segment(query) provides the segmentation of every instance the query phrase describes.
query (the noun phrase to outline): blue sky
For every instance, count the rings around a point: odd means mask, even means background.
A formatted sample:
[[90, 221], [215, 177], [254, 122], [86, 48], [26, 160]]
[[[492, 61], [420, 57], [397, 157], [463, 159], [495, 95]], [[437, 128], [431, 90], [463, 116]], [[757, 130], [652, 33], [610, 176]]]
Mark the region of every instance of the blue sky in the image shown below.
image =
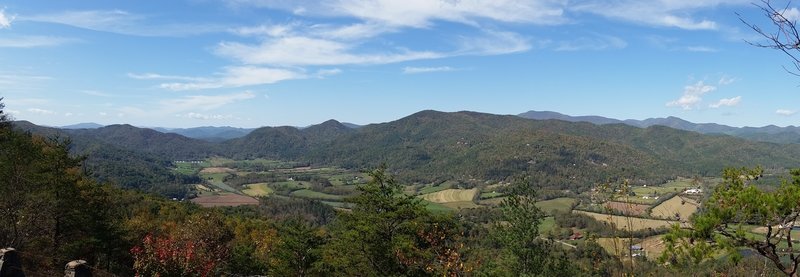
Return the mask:
[[[5, 97], [6, 110], [17, 119], [55, 127], [79, 122], [116, 123], [165, 127], [230, 126], [250, 127], [283, 125], [304, 126], [332, 119], [360, 124], [391, 121], [424, 109], [447, 111], [467, 110], [500, 114], [515, 114], [531, 110], [550, 110], [572, 115], [598, 115], [622, 119], [676, 116], [695, 122], [715, 122], [734, 126], [799, 125], [800, 77], [788, 74], [783, 67], [791, 67], [790, 59], [778, 51], [753, 47], [744, 41], [758, 42], [762, 39], [740, 21], [736, 13], [751, 22], [767, 27], [766, 19], [750, 1], [729, 0], [657, 1], [619, 0], [438, 0], [368, 1], [346, 0], [293, 1], [277, 0], [97, 1], [0, 1], [0, 97]], [[800, 11], [789, 6], [786, 17], [800, 18]]]

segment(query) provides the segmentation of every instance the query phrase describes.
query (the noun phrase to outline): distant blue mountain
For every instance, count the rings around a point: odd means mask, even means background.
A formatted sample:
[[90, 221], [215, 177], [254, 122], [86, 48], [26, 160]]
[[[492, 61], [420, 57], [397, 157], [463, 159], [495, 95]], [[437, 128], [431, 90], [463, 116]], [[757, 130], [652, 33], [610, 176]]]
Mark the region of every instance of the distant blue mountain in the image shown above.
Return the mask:
[[62, 129], [95, 129], [100, 128], [105, 126], [100, 124], [94, 123], [79, 123], [77, 124], [69, 125], [59, 127]]
[[770, 125], [762, 127], [735, 127], [713, 123], [693, 123], [677, 117], [657, 118], [650, 118], [643, 120], [633, 120], [635, 119], [622, 120], [597, 116], [572, 116], [550, 111], [529, 111], [516, 116], [529, 119], [542, 120], [559, 120], [571, 122], [589, 122], [597, 125], [614, 124], [624, 124], [637, 127], [644, 128], [657, 125], [683, 130], [696, 132], [704, 134], [722, 134], [734, 136], [757, 141], [780, 143], [800, 143], [800, 127], [795, 126], [779, 127], [774, 125]]
[[164, 133], [172, 133], [181, 135], [186, 137], [210, 141], [221, 141], [245, 136], [254, 130], [250, 128], [241, 128], [225, 126], [221, 127], [205, 126], [204, 127], [186, 128], [166, 128], [156, 127], [151, 129]]

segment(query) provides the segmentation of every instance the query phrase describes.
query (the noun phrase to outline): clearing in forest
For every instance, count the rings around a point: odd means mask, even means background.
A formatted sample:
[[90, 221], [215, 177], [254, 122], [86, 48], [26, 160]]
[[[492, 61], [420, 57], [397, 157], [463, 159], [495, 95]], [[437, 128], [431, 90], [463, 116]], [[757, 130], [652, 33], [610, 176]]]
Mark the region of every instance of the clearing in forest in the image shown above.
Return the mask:
[[242, 192], [248, 195], [256, 197], [261, 196], [266, 196], [272, 193], [274, 191], [270, 188], [269, 188], [267, 183], [254, 183], [256, 184], [251, 184], [245, 185], [246, 189], [242, 190]]
[[629, 224], [633, 231], [652, 229], [655, 229], [661, 227], [668, 227], [678, 222], [677, 221], [649, 219], [633, 217], [620, 216], [605, 214], [583, 211], [576, 211], [575, 212], [587, 215], [599, 221], [603, 221], [613, 223], [617, 229], [624, 230], [629, 229]]
[[653, 217], [657, 217], [667, 219], [684, 221], [688, 219], [691, 215], [697, 211], [699, 205], [694, 200], [677, 195], [662, 203], [652, 209], [651, 214]]
[[448, 189], [437, 192], [421, 195], [420, 197], [428, 201], [438, 203], [461, 202], [468, 201], [472, 201], [478, 192], [477, 187], [472, 189]]

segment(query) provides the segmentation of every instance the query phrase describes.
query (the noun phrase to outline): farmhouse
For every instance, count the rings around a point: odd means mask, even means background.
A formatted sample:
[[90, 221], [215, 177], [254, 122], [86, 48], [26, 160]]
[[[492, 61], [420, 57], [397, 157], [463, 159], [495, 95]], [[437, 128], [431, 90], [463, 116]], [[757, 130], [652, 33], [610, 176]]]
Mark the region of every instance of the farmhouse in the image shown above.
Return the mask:
[[702, 193], [702, 189], [696, 188], [692, 189], [688, 189], [684, 191], [684, 193], [689, 194], [700, 194]]

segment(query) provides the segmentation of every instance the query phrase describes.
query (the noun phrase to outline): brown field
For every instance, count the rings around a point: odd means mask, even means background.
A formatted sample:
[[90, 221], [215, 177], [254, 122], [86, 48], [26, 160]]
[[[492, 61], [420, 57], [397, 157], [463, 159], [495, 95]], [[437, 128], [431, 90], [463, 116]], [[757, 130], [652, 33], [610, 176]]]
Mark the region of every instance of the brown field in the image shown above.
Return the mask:
[[610, 201], [605, 203], [606, 208], [619, 211], [627, 215], [644, 215], [649, 205], [639, 204], [619, 202], [614, 201]]
[[663, 235], [654, 236], [650, 237], [644, 239], [640, 244], [645, 251], [648, 259], [653, 260], [657, 260], [662, 253], [666, 248], [663, 241], [662, 242]]
[[694, 200], [680, 196], [681, 195], [677, 195], [672, 198], [668, 200], [663, 202], [657, 206], [652, 209], [651, 214], [654, 217], [676, 220], [676, 214], [679, 215], [679, 219], [682, 221], [686, 221], [692, 214], [696, 212], [698, 208], [698, 204]]
[[199, 173], [213, 174], [216, 173], [232, 173], [237, 171], [235, 170], [230, 168], [224, 167], [210, 167], [206, 168], [203, 168]]
[[448, 189], [432, 193], [421, 195], [420, 197], [426, 200], [431, 202], [440, 203], [459, 202], [472, 201], [478, 192], [477, 187], [472, 189]]
[[619, 229], [626, 230], [628, 229], [629, 221], [630, 219], [630, 225], [634, 231], [639, 230], [653, 229], [661, 227], [668, 227], [679, 222], [675, 221], [663, 220], [647, 219], [641, 218], [620, 216], [596, 213], [576, 210], [574, 212], [588, 215], [597, 220], [612, 223]]
[[[639, 245], [643, 248], [648, 259], [652, 260], [656, 260], [665, 249], [662, 239], [663, 235], [648, 237], [643, 240], [635, 239], [633, 245]], [[620, 255], [624, 256], [629, 254], [627, 246], [629, 245], [628, 238], [597, 238], [597, 243], [605, 249], [610, 255]]]
[[200, 205], [204, 207], [213, 207], [230, 206], [251, 205], [255, 205], [260, 204], [258, 200], [254, 198], [246, 196], [234, 194], [224, 194], [218, 195], [203, 196], [191, 199], [192, 202]]

